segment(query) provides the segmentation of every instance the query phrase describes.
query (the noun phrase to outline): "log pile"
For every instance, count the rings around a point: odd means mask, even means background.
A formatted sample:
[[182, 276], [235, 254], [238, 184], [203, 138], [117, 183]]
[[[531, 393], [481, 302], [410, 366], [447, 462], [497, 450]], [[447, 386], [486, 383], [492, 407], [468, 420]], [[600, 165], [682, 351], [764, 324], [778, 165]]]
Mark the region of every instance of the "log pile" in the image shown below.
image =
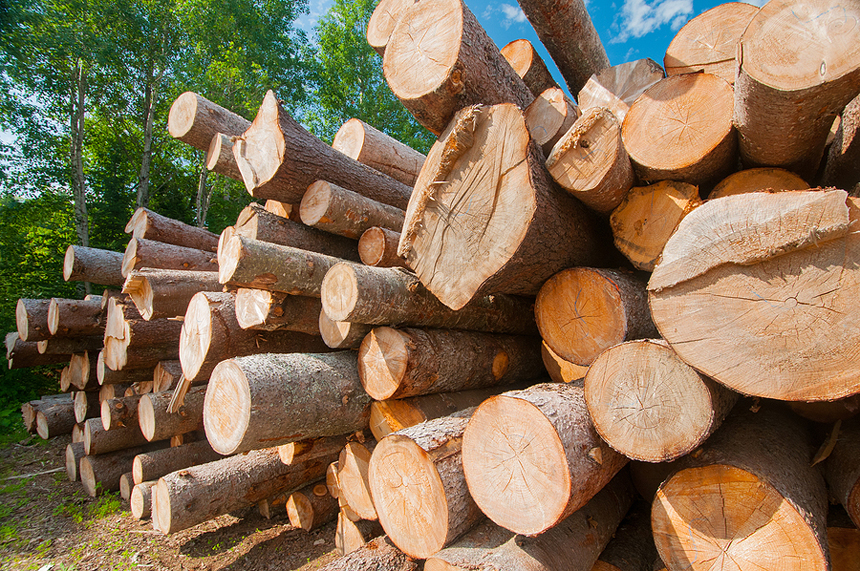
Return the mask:
[[[133, 237], [123, 258], [70, 246], [64, 271], [68, 277], [112, 285], [125, 275], [124, 295], [100, 302], [20, 300], [17, 339], [7, 337], [7, 353], [32, 365], [69, 359], [66, 381], [81, 393], [24, 404], [22, 412], [46, 437], [75, 426], [75, 405], [84, 424], [83, 441], [67, 448], [68, 475], [118, 490], [123, 476], [134, 513], [167, 534], [244, 507], [287, 513], [293, 525], [309, 530], [337, 519], [338, 568], [410, 569], [422, 558], [426, 569], [708, 569], [725, 558], [737, 569], [828, 569], [828, 494], [860, 524], [860, 475], [857, 470], [860, 321], [855, 300], [860, 291], [860, 201], [839, 188], [809, 188], [839, 176], [820, 165], [832, 121], [860, 91], [860, 26], [860, 7], [834, 7], [824, 0], [773, 0], [761, 9], [733, 3], [708, 11], [681, 28], [661, 67], [647, 59], [611, 67], [581, 0], [560, 7], [544, 0], [520, 1], [580, 105], [547, 80], [532, 46], [521, 41], [498, 50], [462, 1], [407, 2], [381, 1], [367, 31], [391, 88], [420, 123], [440, 137], [425, 157], [358, 120], [347, 122], [330, 148], [293, 120], [270, 91], [252, 123], [190, 92], [171, 108], [170, 134], [210, 153], [211, 169], [242, 180], [252, 196], [278, 203], [249, 206], [219, 238], [142, 210], [128, 224]], [[72, 346], [52, 339], [102, 339], [103, 351], [71, 357]], [[102, 386], [130, 385], [125, 396], [105, 394], [92, 414], [94, 375]], [[203, 427], [206, 439], [170, 448], [168, 443]], [[701, 50], [703, 33], [720, 39]], [[42, 354], [27, 345], [49, 342]], [[634, 483], [645, 499], [634, 505]]]

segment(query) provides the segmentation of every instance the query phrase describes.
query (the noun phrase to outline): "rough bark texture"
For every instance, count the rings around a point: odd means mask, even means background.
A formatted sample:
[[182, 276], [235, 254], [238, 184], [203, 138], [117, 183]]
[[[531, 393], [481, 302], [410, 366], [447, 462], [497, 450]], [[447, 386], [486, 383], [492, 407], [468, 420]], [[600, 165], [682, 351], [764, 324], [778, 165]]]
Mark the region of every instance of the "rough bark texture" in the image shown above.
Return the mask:
[[53, 335], [72, 337], [77, 336], [103, 335], [106, 315], [101, 306], [101, 297], [97, 295], [95, 299], [83, 300], [51, 298], [48, 313], [48, 331]]
[[151, 517], [152, 513], [152, 490], [158, 481], [148, 481], [136, 484], [132, 490], [130, 500], [130, 509], [133, 516], [137, 519], [147, 519]]
[[393, 546], [388, 538], [383, 536], [371, 540], [362, 547], [333, 561], [320, 569], [320, 571], [416, 571], [420, 568], [419, 563]]
[[238, 136], [245, 132], [251, 124], [248, 120], [224, 108], [193, 92], [185, 92], [178, 97], [171, 106], [168, 118], [168, 130], [171, 136], [189, 144], [203, 151], [207, 150], [214, 135], [218, 133], [223, 133], [229, 136]]
[[103, 347], [103, 337], [98, 335], [84, 337], [53, 337], [43, 340], [37, 342], [37, 349], [40, 353], [47, 354], [58, 354], [62, 355], [71, 354], [85, 354], [89, 352], [97, 351]]
[[165, 344], [141, 345], [129, 347], [125, 341], [111, 337], [105, 337], [105, 348], [101, 353], [104, 357], [106, 366], [116, 371], [122, 370], [126, 368], [147, 368], [150, 372], [159, 361], [179, 358], [179, 352], [175, 339]]
[[134, 459], [132, 469], [133, 481], [137, 484], [148, 481], [154, 481], [167, 474], [187, 468], [222, 459], [224, 457], [213, 450], [206, 439], [149, 452], [138, 454]]
[[291, 295], [285, 293], [246, 288], [239, 288], [236, 294], [235, 305], [237, 321], [242, 328], [268, 331], [279, 330], [297, 331], [311, 335], [320, 335], [319, 316], [322, 310], [320, 298]]
[[[409, 186], [413, 186], [426, 157], [417, 151], [371, 126], [357, 118], [353, 118], [342, 125], [336, 134], [332, 143], [333, 148], [350, 157]], [[371, 22], [367, 28], [370, 30]]]
[[166, 217], [146, 208], [138, 208], [126, 226], [124, 232], [132, 234], [133, 238], [144, 239], [211, 252], [216, 252], [219, 236], [203, 228], [194, 226]]
[[326, 346], [332, 349], [341, 349], [358, 348], [366, 335], [372, 329], [371, 325], [341, 321], [334, 321], [328, 318], [324, 311], [321, 311], [319, 317], [319, 326], [320, 334]]
[[304, 195], [300, 207], [300, 215], [303, 223], [326, 232], [357, 240], [365, 230], [375, 226], [380, 226], [399, 232], [403, 226], [404, 214], [402, 209], [378, 202], [324, 180], [318, 180], [310, 185]]
[[208, 251], [144, 239], [132, 238], [127, 246], [122, 263], [122, 272], [124, 277], [128, 276], [131, 271], [144, 267], [153, 268], [218, 272], [217, 256], [214, 252], [217, 247], [210, 252]]
[[349, 510], [342, 508], [338, 515], [335, 539], [336, 551], [342, 555], [346, 555], [361, 548], [365, 545], [372, 539], [383, 535], [383, 531], [379, 523], [376, 521], [353, 519], [347, 515]]
[[123, 292], [130, 295], [142, 318], [146, 320], [183, 316], [192, 297], [200, 291], [220, 291], [221, 285], [215, 272], [205, 271], [168, 270], [151, 268], [143, 268], [129, 273], [123, 287]]
[[603, 550], [591, 571], [654, 571], [654, 563], [658, 558], [650, 523], [650, 516], [651, 510], [650, 503], [641, 499], [637, 499], [614, 533], [612, 539]]
[[121, 270], [123, 253], [75, 245], [70, 245], [67, 249], [64, 257], [63, 274], [65, 281], [81, 281], [110, 286], [121, 286], [124, 280]]
[[174, 389], [182, 377], [181, 362], [178, 360], [165, 360], [158, 363], [153, 372], [153, 392], [159, 392]]
[[860, 526], [860, 423], [856, 419], [851, 421], [843, 423], [838, 436], [838, 440], [832, 452], [826, 461], [825, 468], [826, 479], [830, 490], [831, 496], [844, 506], [848, 514], [855, 525]]
[[50, 306], [51, 299], [28, 299], [20, 298], [17, 302], [15, 315], [18, 333], [21, 340], [27, 342], [35, 342], [49, 339], [52, 335], [48, 326], [48, 313]]
[[558, 85], [552, 77], [545, 63], [529, 41], [525, 39], [517, 39], [507, 44], [501, 49], [501, 53], [514, 70], [516, 74], [520, 76], [533, 95], [536, 99], [548, 89], [558, 89]]
[[203, 428], [203, 405], [206, 391], [205, 387], [193, 388], [186, 393], [182, 404], [175, 413], [168, 413], [167, 409], [173, 395], [172, 391], [146, 394], [141, 397], [138, 409], [139, 427], [144, 437], [149, 441], [163, 440], [179, 434], [183, 434]]
[[[58, 403], [66, 403], [72, 400], [70, 393], [63, 393], [59, 394], [42, 396], [40, 399], [22, 403], [22, 415], [25, 428], [29, 433], [34, 433], [36, 428], [36, 414], [39, 408], [49, 406]], [[17, 332], [15, 336], [17, 339]]]
[[105, 430], [111, 430], [112, 428], [133, 426], [138, 424], [138, 405], [142, 395], [134, 395], [129, 397], [112, 398], [101, 402], [100, 412], [101, 416], [102, 424]]
[[9, 369], [29, 368], [30, 367], [68, 362], [71, 356], [70, 354], [43, 354], [38, 352], [38, 342], [26, 342], [21, 340], [17, 331], [6, 334], [6, 355]]
[[821, 186], [833, 186], [847, 191], [856, 196], [860, 190], [860, 138], [856, 137], [858, 123], [860, 123], [860, 95], [849, 102], [841, 114], [841, 121], [833, 142], [829, 148], [820, 181]]
[[[58, 402], [48, 406], [40, 407], [36, 413], [36, 422], [37, 434], [42, 438], [46, 440], [57, 435], [69, 434], [76, 423], [74, 408], [74, 404], [71, 400], [68, 402]], [[99, 422], [98, 419], [92, 419]]]
[[286, 504], [286, 509], [290, 523], [293, 527], [311, 531], [322, 526], [336, 518], [339, 510], [337, 499], [331, 496], [323, 479], [309, 485], [289, 495]]
[[787, 190], [805, 190], [810, 188], [809, 184], [793, 173], [784, 169], [764, 167], [742, 170], [729, 176], [718, 183], [708, 195], [709, 200], [723, 197], [752, 192], [765, 191], [775, 192]]
[[104, 361], [104, 353], [102, 350], [99, 355], [97, 362], [97, 377], [100, 385], [121, 384], [127, 384], [144, 381], [152, 380], [154, 367], [128, 368], [116, 371], [109, 368]]
[[[553, 147], [565, 134], [580, 116], [580, 109], [557, 87], [551, 87], [536, 95], [536, 99], [525, 109], [524, 116], [530, 135], [541, 148], [545, 156], [549, 156]], [[515, 40], [526, 42], [528, 40]]]
[[138, 424], [123, 428], [114, 428], [110, 430], [105, 430], [102, 424], [101, 418], [93, 418], [85, 421], [84, 426], [84, 442], [87, 455], [100, 455], [125, 449], [144, 445], [148, 443], [141, 432]]
[[358, 250], [361, 262], [368, 266], [379, 267], [400, 267], [409, 269], [407, 261], [397, 255], [397, 251], [400, 238], [400, 233], [385, 228], [373, 227], [366, 230], [359, 239]]
[[220, 133], [216, 133], [213, 137], [208, 147], [204, 161], [205, 166], [209, 170], [236, 180], [242, 181], [242, 177], [232, 150], [233, 144], [230, 136]]
[[133, 447], [96, 455], [89, 454], [80, 460], [80, 477], [84, 488], [88, 495], [93, 496], [105, 491], [118, 491], [120, 477], [129, 471], [134, 457], [148, 449], [144, 447]]
[[290, 464], [333, 454], [337, 454], [351, 441], [364, 442], [368, 440], [369, 436], [366, 430], [346, 434], [306, 439], [296, 441], [278, 446], [279, 457], [286, 464]]
[[617, 65], [603, 70], [591, 76], [577, 96], [577, 100], [582, 111], [595, 107], [605, 107], [612, 112], [620, 125], [623, 121], [630, 106], [645, 91], [665, 76], [661, 66], [649, 58], [645, 58]]

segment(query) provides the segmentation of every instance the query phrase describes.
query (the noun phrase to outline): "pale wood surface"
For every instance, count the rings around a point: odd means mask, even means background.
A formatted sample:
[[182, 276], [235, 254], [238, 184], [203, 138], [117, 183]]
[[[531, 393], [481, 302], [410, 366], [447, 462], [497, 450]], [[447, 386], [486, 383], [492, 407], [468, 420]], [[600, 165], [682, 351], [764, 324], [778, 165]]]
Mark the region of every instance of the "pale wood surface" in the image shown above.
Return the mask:
[[524, 39], [516, 39], [501, 48], [501, 53], [536, 98], [549, 89], [558, 87], [545, 63], [528, 40]]
[[630, 106], [642, 93], [665, 76], [661, 66], [649, 58], [645, 58], [610, 67], [592, 75], [576, 97], [582, 111], [595, 107], [605, 107], [612, 112], [621, 125]]
[[381, 56], [383, 56], [390, 37], [395, 26], [408, 7], [414, 4], [415, 0], [380, 0], [369, 19], [366, 34], [367, 40], [370, 46]]
[[811, 188], [808, 183], [793, 173], [784, 169], [766, 167], [743, 170], [730, 175], [718, 183], [711, 191], [708, 196], [708, 200], [739, 194], [769, 190], [773, 191], [794, 190], [805, 190]]
[[123, 286], [123, 293], [129, 294], [143, 319], [148, 320], [155, 318], [168, 318], [185, 315], [190, 299], [199, 291], [217, 291], [221, 288], [217, 273], [209, 271], [169, 270], [154, 268], [142, 268], [130, 271]]
[[408, 264], [405, 259], [398, 257], [397, 252], [401, 233], [386, 228], [372, 227], [363, 232], [359, 240], [358, 249], [361, 262], [368, 266], [379, 267], [400, 267], [408, 269]]
[[48, 329], [52, 335], [71, 336], [82, 336], [98, 334], [103, 334], [105, 324], [104, 320], [106, 316], [101, 306], [101, 297], [97, 295], [95, 299], [83, 300], [51, 298], [48, 312]]
[[250, 122], [237, 114], [220, 106], [193, 92], [185, 92], [176, 99], [171, 106], [168, 118], [168, 131], [171, 136], [189, 144], [205, 152], [215, 134], [220, 132], [231, 136], [240, 135], [250, 126]]
[[242, 181], [242, 177], [232, 150], [233, 144], [230, 136], [223, 133], [216, 133], [212, 138], [207, 150], [204, 162], [207, 169], [223, 175], [238, 181]]
[[292, 295], [281, 292], [274, 292], [249, 288], [239, 288], [236, 294], [235, 305], [237, 323], [244, 329], [252, 329], [268, 331], [279, 330], [297, 331], [311, 335], [320, 335], [319, 316], [322, 311], [320, 298]]
[[[413, 186], [426, 157], [422, 154], [361, 120], [353, 117], [343, 124], [335, 135], [332, 144], [333, 148], [348, 156], [381, 172], [409, 186]], [[373, 22], [368, 23], [368, 33]]]
[[335, 519], [339, 512], [337, 499], [331, 496], [323, 479], [319, 480], [289, 495], [285, 505], [290, 523], [293, 527], [311, 531], [318, 528]]
[[554, 145], [570, 128], [580, 116], [580, 109], [564, 93], [560, 88], [551, 86], [544, 91], [537, 94], [535, 100], [525, 109], [524, 116], [530, 135], [541, 148], [545, 156], [549, 156]]
[[15, 313], [17, 330], [21, 340], [27, 342], [35, 342], [49, 339], [52, 335], [48, 326], [48, 313], [51, 301], [50, 299], [31, 299], [19, 298], [16, 305]]

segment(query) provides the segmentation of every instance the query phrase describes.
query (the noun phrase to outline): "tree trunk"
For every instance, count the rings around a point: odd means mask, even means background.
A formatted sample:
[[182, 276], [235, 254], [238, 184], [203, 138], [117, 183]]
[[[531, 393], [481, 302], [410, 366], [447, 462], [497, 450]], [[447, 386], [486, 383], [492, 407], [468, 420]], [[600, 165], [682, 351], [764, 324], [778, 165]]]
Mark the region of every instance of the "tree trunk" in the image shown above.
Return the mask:
[[436, 393], [485, 388], [538, 378], [545, 373], [540, 357], [540, 339], [532, 336], [508, 336], [474, 332], [409, 328], [400, 330], [387, 327], [377, 327], [366, 336], [359, 350], [359, 374], [365, 390], [375, 400], [395, 399]]
[[833, 142], [830, 146], [826, 158], [820, 184], [824, 186], [832, 186], [843, 189], [856, 196], [860, 190], [860, 138], [856, 138], [857, 128], [860, 123], [860, 95], [849, 102], [841, 114], [840, 125]]
[[66, 250], [63, 267], [63, 276], [66, 281], [81, 281], [111, 286], [121, 286], [125, 280], [122, 274], [122, 265], [123, 253], [75, 245], [70, 245]]
[[423, 286], [413, 274], [394, 268], [375, 268], [342, 263], [329, 270], [321, 288], [323, 310], [333, 321], [345, 321], [381, 325], [448, 328], [514, 334], [536, 334], [532, 300], [514, 296], [497, 295], [476, 299], [458, 312], [447, 307]]
[[371, 494], [368, 479], [368, 467], [371, 455], [376, 445], [376, 441], [370, 440], [363, 443], [357, 442], [349, 442], [341, 451], [338, 458], [338, 478], [339, 496], [359, 518], [366, 520], [377, 520], [377, 514]]
[[559, 383], [569, 383], [583, 379], [590, 367], [578, 365], [564, 359], [557, 354], [543, 341], [541, 347], [541, 354], [544, 365], [552, 381]]
[[65, 457], [65, 463], [66, 471], [69, 481], [74, 482], [80, 480], [80, 475], [79, 468], [81, 459], [86, 456], [83, 442], [72, 442], [66, 446]]
[[160, 392], [174, 389], [182, 378], [181, 362], [178, 360], [167, 360], [158, 362], [153, 373], [153, 392]]
[[307, 187], [316, 180], [323, 179], [348, 187], [358, 193], [378, 201], [404, 209], [411, 193], [411, 188], [389, 177], [338, 152], [308, 132], [283, 109], [273, 92], [268, 91], [252, 124], [245, 133], [234, 141], [233, 151], [247, 190], [254, 198], [279, 200], [293, 204], [299, 202]]
[[370, 541], [362, 547], [333, 561], [320, 569], [319, 571], [365, 571], [369, 570], [384, 571], [417, 571], [419, 567], [418, 563], [392, 545], [386, 537], [378, 537]]
[[166, 270], [153, 268], [143, 268], [129, 273], [122, 291], [130, 295], [141, 316], [145, 320], [183, 316], [192, 297], [197, 293], [203, 291], [219, 291], [221, 287], [217, 273], [209, 271]]
[[211, 200], [211, 197], [214, 190], [214, 185], [207, 185], [208, 175], [208, 170], [201, 167], [198, 179], [198, 184], [196, 198], [196, 225], [200, 228], [204, 228], [206, 224], [206, 219]]
[[5, 343], [6, 345], [6, 355], [9, 369], [27, 368], [42, 365], [54, 364], [68, 362], [71, 356], [70, 354], [63, 355], [57, 354], [42, 354], [38, 352], [38, 342], [26, 342], [21, 340], [18, 331], [6, 333]]
[[132, 238], [127, 247], [123, 258], [122, 267], [123, 275], [127, 277], [131, 271], [145, 267], [150, 268], [186, 270], [218, 272], [217, 255], [213, 252], [179, 246], [143, 239]]
[[204, 162], [207, 171], [212, 171], [238, 181], [242, 181], [242, 177], [232, 151], [233, 143], [230, 136], [223, 133], [216, 133], [212, 138], [205, 156]]
[[89, 247], [89, 234], [86, 198], [86, 182], [83, 165], [85, 118], [86, 114], [85, 110], [87, 86], [87, 74], [82, 61], [77, 60], [73, 71], [71, 100], [70, 113], [70, 159], [72, 175], [71, 185], [74, 202], [74, 217], [76, 233], [80, 246]]
[[150, 196], [149, 188], [150, 184], [150, 170], [152, 158], [152, 135], [156, 104], [158, 99], [158, 89], [164, 74], [165, 69], [159, 69], [154, 78], [150, 75], [145, 85], [144, 102], [145, 111], [144, 128], [143, 149], [137, 189], [137, 207], [148, 207]]
[[662, 67], [649, 58], [645, 58], [610, 67], [599, 72], [590, 77], [577, 96], [577, 100], [582, 111], [596, 107], [603, 107], [609, 109], [617, 120], [619, 125], [623, 123], [630, 106], [642, 93], [665, 77]]
[[607, 253], [598, 239], [595, 221], [579, 202], [556, 189], [544, 167], [541, 152], [529, 135], [522, 112], [513, 104], [504, 104], [491, 107], [479, 106], [461, 110], [431, 150], [407, 210], [399, 250], [424, 284], [442, 303], [453, 309], [459, 309], [478, 296], [500, 293], [534, 295], [544, 281], [563, 268], [605, 262]]
[[88, 419], [93, 418], [100, 417], [100, 407], [98, 397], [99, 395], [97, 391], [76, 391], [73, 397], [75, 418], [76, 423], [81, 423]]
[[536, 98], [549, 89], [558, 89], [558, 85], [552, 77], [545, 63], [529, 41], [525, 39], [517, 39], [505, 45], [501, 50], [501, 54], [508, 62]]
[[320, 298], [291, 295], [285, 293], [245, 288], [239, 288], [236, 295], [235, 304], [237, 323], [244, 329], [251, 329], [268, 331], [279, 330], [296, 331], [316, 336], [320, 336], [319, 317], [322, 310]]
[[535, 313], [538, 327], [544, 340], [551, 349], [565, 360], [581, 366], [588, 366], [605, 350], [624, 341], [658, 336], [650, 315], [644, 281], [631, 272], [590, 268], [572, 268], [556, 274], [542, 287], [535, 304]]
[[411, 5], [415, 3], [415, 0], [381, 0], [376, 6], [369, 20], [366, 35], [368, 43], [381, 57], [383, 56], [391, 35], [397, 23], [401, 18], [403, 14]]
[[176, 446], [139, 454], [134, 459], [132, 470], [133, 479], [136, 484], [148, 481], [154, 481], [172, 472], [222, 459], [224, 457], [212, 450], [206, 439]]
[[139, 427], [144, 437], [150, 442], [167, 439], [175, 435], [182, 434], [203, 428], [203, 404], [207, 387], [198, 387], [186, 393], [182, 406], [174, 414], [166, 411], [172, 397], [172, 391], [146, 394], [141, 397], [138, 409]]
[[152, 490], [158, 481], [147, 481], [136, 484], [131, 493], [130, 502], [130, 509], [132, 514], [135, 518], [140, 520], [150, 518], [152, 514]]
[[501, 526], [524, 535], [536, 535], [550, 529], [587, 503], [629, 460], [612, 450], [597, 434], [589, 416], [582, 387], [574, 384], [552, 384], [536, 385], [522, 391], [512, 391], [489, 399], [478, 407], [465, 433], [463, 441], [463, 465], [472, 497], [485, 514]]
[[339, 509], [337, 500], [331, 496], [323, 480], [319, 480], [289, 495], [286, 504], [286, 508], [290, 523], [293, 527], [303, 529], [308, 532], [323, 526], [337, 517]]
[[708, 195], [708, 200], [745, 193], [763, 191], [805, 190], [810, 188], [810, 184], [789, 171], [783, 169], [766, 167], [742, 170], [731, 175], [719, 182]]
[[243, 134], [251, 125], [250, 121], [192, 92], [185, 92], [174, 101], [169, 112], [168, 123], [168, 130], [171, 136], [191, 145], [202, 151], [207, 151], [213, 137], [218, 133], [223, 133], [229, 136], [238, 136]]
[[300, 207], [300, 216], [304, 224], [330, 233], [357, 240], [365, 230], [375, 226], [380, 226], [399, 232], [403, 225], [404, 213], [401, 209], [369, 199], [356, 193], [323, 180], [317, 180], [309, 186], [302, 199]]
[[739, 407], [738, 414], [730, 416], [695, 457], [687, 456], [677, 471], [660, 486], [652, 505], [652, 531], [660, 556], [670, 569], [713, 569], [715, 565], [738, 569], [823, 570], [829, 568], [826, 534], [827, 498], [824, 481], [819, 471], [809, 466], [813, 451], [811, 437], [798, 419], [772, 402], [755, 414], [746, 406]]
[[131, 469], [133, 459], [137, 454], [147, 451], [146, 447], [139, 446], [133, 448], [121, 449], [112, 452], [95, 455], [88, 454], [80, 460], [80, 477], [85, 491], [89, 495], [94, 497], [100, 493], [107, 491], [118, 491], [120, 477]]
[[70, 400], [67, 402], [59, 402], [39, 408], [36, 413], [36, 423], [37, 433], [41, 438], [46, 440], [58, 435], [69, 434], [76, 423], [75, 419], [74, 402]]
[[113, 428], [109, 430], [105, 430], [102, 424], [101, 418], [92, 418], [84, 422], [84, 442], [87, 455], [99, 455], [148, 444], [138, 425], [134, 425], [123, 428]]
[[635, 182], [633, 168], [622, 141], [620, 125], [611, 111], [604, 107], [596, 107], [587, 110], [561, 138], [548, 155], [546, 166], [555, 181], [572, 195], [600, 214], [609, 215], [622, 201]]
[[232, 454], [309, 438], [340, 435], [364, 429], [368, 426], [370, 398], [361, 387], [355, 353], [346, 351], [328, 354], [269, 354], [229, 359], [220, 363], [212, 372], [203, 413], [207, 437], [215, 450], [223, 454]]
[[402, 183], [413, 187], [426, 157], [424, 155], [357, 118], [353, 118], [342, 125], [336, 134], [332, 143], [332, 147], [351, 158], [389, 176]]
[[362, 263], [369, 266], [378, 267], [400, 267], [409, 269], [406, 261], [397, 255], [397, 251], [400, 238], [400, 233], [385, 228], [373, 227], [368, 229], [361, 235], [358, 245], [358, 252]]
[[855, 525], [860, 526], [860, 422], [853, 420], [843, 423], [839, 433], [837, 442], [825, 464], [825, 474], [831, 496], [844, 506], [848, 514]]
[[125, 227], [125, 232], [132, 234], [133, 238], [142, 239], [211, 252], [216, 252], [218, 244], [218, 235], [205, 229], [187, 224], [183, 222], [166, 217], [144, 207], [139, 207]]
[[139, 425], [138, 414], [138, 408], [142, 395], [134, 395], [127, 397], [120, 397], [102, 401], [100, 409], [102, 423], [104, 430], [110, 430], [119, 427], [132, 427]]
[[591, 571], [654, 571], [654, 564], [658, 557], [651, 528], [650, 516], [651, 512], [650, 503], [637, 498], [624, 520], [620, 523], [611, 540], [600, 554]]
[[285, 464], [295, 463], [333, 454], [338, 454], [348, 443], [354, 441], [363, 442], [370, 438], [365, 429], [354, 433], [300, 440], [283, 444], [278, 447], [279, 456]]
[[361, 520], [353, 520], [348, 517], [343, 509], [338, 515], [335, 539], [336, 550], [341, 556], [349, 554], [365, 546], [370, 540], [383, 535], [383, 530], [379, 523], [375, 521]]
[[[542, 150], [545, 157], [549, 156], [553, 147], [567, 132], [580, 116], [580, 109], [557, 87], [551, 87], [544, 92], [537, 94], [535, 99], [524, 112], [524, 116], [528, 130], [532, 138]], [[515, 40], [519, 42], [528, 40]]]
[[15, 315], [18, 333], [21, 340], [27, 342], [34, 342], [49, 339], [52, 335], [49, 329], [48, 322], [48, 315], [50, 304], [50, 299], [28, 299], [20, 298], [17, 302]]
[[48, 314], [48, 329], [51, 334], [70, 337], [96, 335], [103, 335], [106, 315], [101, 306], [101, 298], [89, 300], [83, 300], [52, 298], [49, 305]]
[[325, 311], [320, 311], [319, 324], [320, 334], [326, 346], [332, 349], [343, 349], [358, 348], [366, 335], [370, 332], [373, 326], [364, 324], [341, 321], [334, 321], [328, 318]]
[[564, 78], [571, 93], [577, 93], [592, 75], [610, 66], [604, 47], [586, 8], [586, 3], [582, 0], [569, 0], [562, 3], [556, 3], [545, 0], [518, 0], [521, 7]]
[[735, 89], [734, 116], [739, 135], [740, 152], [745, 166], [776, 166], [788, 169], [806, 179], [812, 179], [822, 157], [828, 135], [835, 117], [857, 95], [860, 78], [860, 28], [845, 24], [860, 19], [860, 5], [835, 6], [824, 0], [809, 1], [800, 7], [788, 0], [778, 0], [759, 11], [746, 28], [738, 45], [739, 65]]
[[99, 355], [97, 363], [97, 377], [100, 385], [123, 384], [127, 384], [152, 380], [154, 367], [128, 368], [121, 370], [114, 370], [108, 367], [104, 360], [104, 350]]

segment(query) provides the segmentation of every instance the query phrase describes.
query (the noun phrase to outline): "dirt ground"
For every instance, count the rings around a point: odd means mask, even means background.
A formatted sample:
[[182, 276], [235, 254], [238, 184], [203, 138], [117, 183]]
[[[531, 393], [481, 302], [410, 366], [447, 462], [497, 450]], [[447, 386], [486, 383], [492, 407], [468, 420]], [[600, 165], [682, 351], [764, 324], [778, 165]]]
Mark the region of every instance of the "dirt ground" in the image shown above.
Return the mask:
[[321, 567], [334, 559], [334, 522], [309, 533], [291, 526], [284, 510], [267, 520], [253, 507], [236, 514], [226, 515], [168, 537], [154, 530], [149, 520], [137, 521], [117, 493], [108, 493], [95, 498], [88, 497], [79, 482], [70, 482], [65, 471], [65, 449], [71, 438], [66, 436], [44, 441], [34, 436], [0, 447], [0, 569], [46, 571], [131, 570], [298, 570], [307, 571]]

